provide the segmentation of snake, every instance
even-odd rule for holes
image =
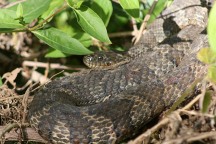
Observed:
[[[110,51],[105,52],[103,51],[98,51],[93,54],[88,55],[83,57],[83,63],[88,67],[93,69],[97,69],[97,68],[101,69],[104,68],[102,69],[110,68],[123,64],[130,60],[131,57],[126,54],[121,54],[116,52]]]
[[[139,43],[129,49],[126,54],[130,59],[124,60],[125,56],[119,56],[119,60],[113,60],[112,52],[106,52],[109,54],[98,53],[94,55],[87,56],[84,63],[95,68],[80,71],[67,76],[61,77],[54,80],[43,86],[34,96],[28,110],[28,119],[32,127],[36,129],[40,135],[50,143],[59,144],[67,143],[76,144],[86,144],[90,143],[105,144],[111,144],[120,143],[132,138],[138,134],[146,124],[171,106],[195,82],[206,74],[207,66],[201,62],[196,57],[197,53],[201,48],[209,46],[206,31],[208,12],[208,8],[203,1],[197,0],[174,0],[172,4],[164,10],[158,18],[152,23],[148,25]],[[189,93],[187,99],[193,95]],[[104,66],[110,67],[107,70]]]

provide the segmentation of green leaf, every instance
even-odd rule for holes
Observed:
[[[149,22],[150,23],[157,18],[157,17],[166,7],[169,2],[170,4],[170,1],[168,0],[159,0],[156,5],[151,15]]]
[[[211,100],[211,94],[208,90],[205,94],[203,101],[202,108],[202,113],[204,113],[208,112],[208,110]]]
[[[40,15],[48,9],[50,4],[51,0],[29,0],[25,1],[21,3],[23,7],[23,11],[24,15],[23,15],[25,23],[29,23],[40,16]],[[16,11],[19,4],[15,5],[9,8],[10,9]]]
[[[21,3],[19,3],[17,9],[16,14],[18,18],[23,17],[23,8]]]
[[[154,21],[157,17],[167,6],[167,5],[171,3],[173,1],[167,0],[159,0],[156,5],[152,13],[148,22],[150,23]],[[149,8],[147,8],[147,9],[143,11],[143,13],[145,16],[148,12],[150,8],[148,5],[152,5],[153,4],[153,0],[149,0],[147,4],[144,5]]]
[[[110,18],[112,14],[113,10],[112,4],[110,0],[94,0],[90,7],[93,11],[97,13],[98,15],[103,21],[106,26],[108,25]]]
[[[113,13],[111,17],[110,22],[107,27],[108,32],[111,33],[124,30],[125,28],[128,29],[127,26],[128,28],[128,23],[130,22],[131,18],[129,16],[122,8],[119,4],[113,3]]]
[[[67,4],[72,7],[75,8],[80,8],[80,7],[84,1],[85,0],[66,0]]]
[[[77,20],[79,24],[85,32],[86,32],[97,39],[103,42],[106,42],[111,43],[111,41],[110,41],[107,33],[106,28],[103,22],[100,18],[94,11],[89,8],[85,6],[82,6],[78,9],[74,9],[72,6],[72,8],[76,14]]]
[[[77,33],[73,33],[73,37],[80,41],[85,47],[90,47],[88,46],[92,45],[92,40],[89,34],[88,34],[84,32],[75,32]]]
[[[66,11],[62,12],[62,13],[55,17],[56,23],[56,27],[62,31],[68,34],[72,37],[80,41],[85,47],[89,47],[92,43],[92,39],[90,35],[83,31],[82,29],[77,22],[75,15],[76,14]],[[73,14],[74,16],[74,17],[72,16]]]
[[[168,7],[172,4],[174,0],[167,0],[167,2],[166,6]]]
[[[23,24],[22,26],[19,22],[19,20],[15,20],[16,16],[16,12],[12,10],[4,9],[0,9],[0,28],[5,28],[3,29],[7,28],[5,29],[12,28],[23,28]]]
[[[74,30],[74,28],[70,26],[65,24],[63,27],[58,27],[60,30],[68,34],[72,37],[76,39],[82,43],[85,47],[89,47],[92,43],[92,39],[91,39],[90,35],[82,31],[76,30]]]
[[[49,47],[49,51],[45,56],[45,57],[50,58],[60,58],[69,56],[71,54],[67,54],[60,51],[56,49],[50,48]]]
[[[207,75],[210,80],[211,81],[215,83],[216,83],[216,66],[214,65],[210,65],[208,69],[208,71]]]
[[[45,19],[54,13],[56,9],[57,9],[63,4],[64,0],[51,0],[51,2],[48,9],[42,14],[40,18]],[[50,18],[49,21],[51,20]]]
[[[216,55],[216,19],[215,21],[216,15],[216,2],[210,12],[208,22],[208,26],[207,28],[209,41],[211,49],[213,50]]]
[[[81,55],[91,54],[92,52],[84,47],[79,41],[71,37],[65,33],[55,28],[48,28],[50,29],[40,30],[32,31],[38,38],[42,40],[47,44],[52,47],[62,52],[70,54]]]
[[[198,52],[197,57],[201,62],[208,64],[212,64],[216,62],[216,55],[213,53],[212,49],[208,48],[203,48]]]
[[[0,86],[4,85],[3,84],[1,76],[0,79]]]
[[[5,28],[0,28],[0,32],[7,33],[7,32],[11,32],[15,29]]]
[[[120,4],[125,11],[130,15],[135,18],[139,18],[139,0],[119,0]]]

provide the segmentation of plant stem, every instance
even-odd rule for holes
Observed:
[[[49,18],[50,19],[60,12],[66,8],[67,8],[67,5],[64,5],[64,6],[57,10],[51,15],[44,20],[42,22],[35,26],[31,28],[28,28],[29,31],[33,31],[41,27],[44,23],[48,22]]]
[[[37,25],[31,28],[16,29],[12,30],[10,29],[9,28],[7,32],[7,30],[0,32],[1,33],[6,33],[19,32],[32,31],[36,30],[41,27],[44,23],[48,22],[49,18],[50,19],[63,10],[69,6],[65,5],[63,6],[59,9],[55,11],[55,12],[40,23]]]
[[[152,14],[155,7],[158,2],[158,0],[154,0],[152,5],[149,10],[147,14],[144,18],[143,22],[141,26],[137,36],[136,35],[134,44],[138,43],[138,42],[140,39],[143,33],[143,32],[147,25],[149,20],[150,20],[151,14]]]
[[[24,32],[28,30],[27,28],[22,28],[24,29],[9,29],[4,31],[0,31],[0,35],[2,33],[7,33],[20,32]]]

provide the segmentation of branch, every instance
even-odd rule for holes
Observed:
[[[69,6],[65,5],[64,6],[57,10],[51,15],[44,20],[42,22],[35,26],[31,28],[28,28],[29,31],[33,31],[36,30],[42,26],[43,26],[43,24],[48,22],[49,20],[50,19],[60,12],[68,7]]]
[[[62,65],[58,63],[49,63],[51,64],[47,63],[40,62],[30,61],[25,61],[21,64],[24,66],[37,67],[47,68],[49,65],[49,68],[53,69],[57,69],[70,70],[75,70],[80,71],[78,70],[82,70],[85,68],[74,67],[70,67]]]
[[[148,22],[155,7],[158,1],[159,0],[154,0],[154,1],[147,14],[144,19],[139,31],[135,41],[134,43],[136,44],[140,39],[144,30],[146,27]]]
[[[124,32],[110,33],[109,36],[111,38],[120,37],[131,36],[135,35],[135,32],[133,31],[126,31]]]
[[[24,136],[25,134],[25,138],[22,139],[22,141],[31,141],[44,143],[48,142],[42,138],[33,128],[26,128],[24,129],[23,130],[24,135],[23,133]],[[5,133],[4,138],[3,140],[6,141],[19,141],[20,139],[20,131],[18,130],[13,129],[9,132]],[[0,133],[4,132],[5,128],[5,126],[0,126]],[[0,139],[1,141],[1,137]]]

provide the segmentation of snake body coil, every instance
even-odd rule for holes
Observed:
[[[206,68],[202,63],[196,60],[196,54],[199,49],[208,45],[207,36],[200,34],[206,27],[207,19],[207,9],[201,5],[199,0],[175,0],[171,6],[167,8],[157,20],[149,26],[144,34],[140,44],[131,48],[127,54],[134,58],[123,64],[116,66],[111,69],[87,70],[54,80],[46,85],[35,95],[30,107],[28,116],[31,124],[44,138],[53,143],[87,143],[118,143],[137,134],[140,128],[175,102],[182,93],[194,82],[205,74]],[[167,33],[172,34],[173,32],[177,35],[168,35]]]

